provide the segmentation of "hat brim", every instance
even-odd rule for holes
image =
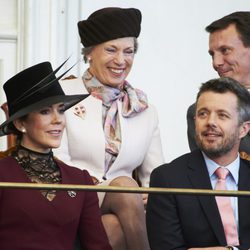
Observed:
[[[5,122],[0,125],[0,136],[2,136],[10,134],[14,132],[9,126],[13,121],[26,115],[32,112],[40,109],[44,107],[52,105],[58,103],[64,103],[65,107],[65,111],[66,110],[73,106],[77,103],[89,96],[89,94],[84,94],[86,95],[65,95],[53,96],[32,104],[24,108],[19,110],[8,118]]]

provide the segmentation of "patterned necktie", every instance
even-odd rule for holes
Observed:
[[[222,221],[226,238],[227,242],[228,245],[237,246],[239,245],[238,235],[236,223],[233,211],[230,200],[230,197],[226,196],[216,196],[216,200],[220,214]],[[216,190],[226,190],[226,178],[229,173],[229,170],[225,168],[221,167],[219,167],[215,172],[218,178],[218,180],[215,187]]]

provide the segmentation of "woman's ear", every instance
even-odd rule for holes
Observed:
[[[26,130],[23,124],[23,121],[21,119],[17,119],[13,121],[13,123],[17,130],[23,133],[26,133]]]

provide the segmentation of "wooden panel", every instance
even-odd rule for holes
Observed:
[[[7,148],[8,148],[12,147],[16,145],[16,136],[12,134],[8,135],[7,136]],[[4,112],[7,120],[8,116],[8,106],[6,102],[1,105],[1,108]]]

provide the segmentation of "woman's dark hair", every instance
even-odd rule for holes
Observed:
[[[23,135],[23,133],[17,129],[13,122],[12,121],[9,125],[9,129],[10,127],[12,132],[13,131],[12,133],[15,135],[16,135],[16,144],[20,143]],[[27,118],[28,114],[24,116],[18,119],[22,120],[25,120]]]

